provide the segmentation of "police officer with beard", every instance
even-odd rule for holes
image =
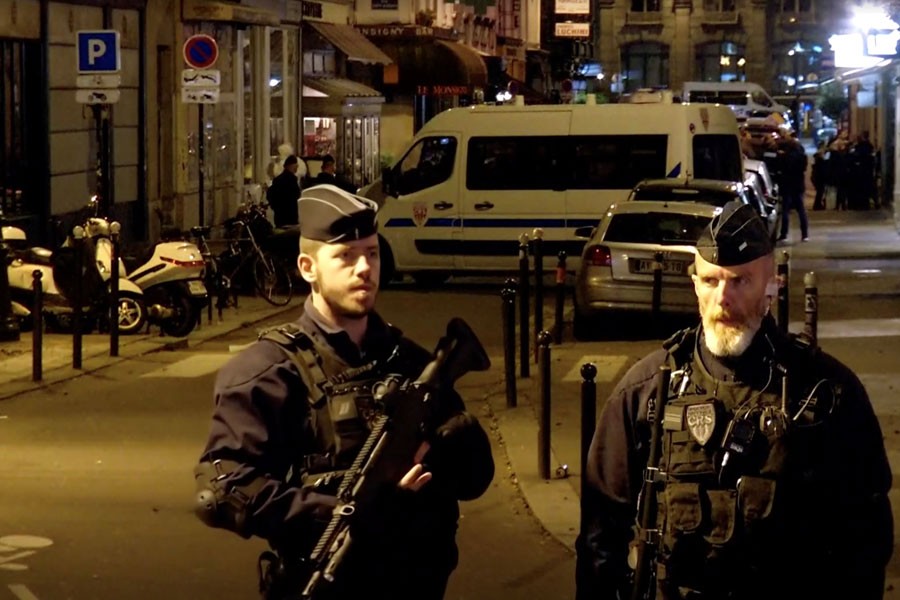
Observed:
[[[194,477],[198,486],[198,516],[210,526],[227,528],[245,537],[257,536],[267,539],[273,551],[264,553],[260,561],[262,596],[271,599],[299,598],[305,582],[303,564],[336,506],[335,489],[327,483],[349,466],[367,435],[373,412],[373,385],[392,373],[415,380],[432,358],[431,353],[405,337],[374,310],[379,280],[379,250],[375,204],[329,184],[305,189],[299,201],[301,236],[298,269],[312,289],[298,320],[268,333],[221,368],[214,387],[215,404],[209,436]],[[440,600],[457,561],[456,533],[459,515],[458,501],[478,498],[490,485],[494,469],[489,440],[476,418],[467,412],[460,396],[452,389],[440,391],[441,414],[437,431],[420,446],[416,464],[393,486],[389,486],[351,523],[352,547],[335,580],[318,599],[383,598]]]
[[[647,462],[660,366],[671,366],[671,379],[660,428],[661,456],[656,486],[658,553],[654,566],[655,586],[646,597],[666,599],[882,599],[886,567],[893,548],[893,518],[888,496],[892,478],[879,425],[863,385],[848,367],[821,350],[781,333],[769,312],[774,286],[773,248],[764,224],[749,206],[731,202],[711,223],[698,242],[692,276],[702,324],[674,335],[659,349],[635,364],[617,385],[602,410],[591,445],[583,486],[585,513],[577,547],[577,599],[608,600],[631,597],[630,581],[637,547],[644,535],[635,524]]]

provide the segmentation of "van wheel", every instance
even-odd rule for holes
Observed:
[[[413,274],[412,276],[417,285],[425,288],[438,286],[444,283],[449,279],[450,275],[448,272],[438,271],[426,271]]]
[[[383,237],[379,234],[378,239],[379,243],[380,263],[381,264],[380,271],[379,287],[384,288],[388,286],[395,276],[395,260],[391,249],[389,245]]]

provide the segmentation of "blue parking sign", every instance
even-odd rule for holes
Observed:
[[[77,46],[78,72],[91,74],[96,73],[112,73],[121,71],[120,40],[119,32],[114,30],[101,30],[97,31],[77,31]]]

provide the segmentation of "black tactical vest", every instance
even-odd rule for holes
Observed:
[[[774,348],[768,364],[760,364],[760,369],[769,369],[768,383],[752,390],[748,385],[718,381],[708,373],[697,352],[697,330],[685,332],[675,346],[670,348],[671,386],[663,417],[662,459],[659,466],[666,478],[657,495],[661,538],[658,574],[659,586],[665,598],[690,597],[690,591],[702,593],[705,597],[730,598],[736,584],[758,568],[764,573],[767,556],[775,556],[769,544],[777,535],[780,493],[786,478],[791,478],[786,461],[791,440],[807,437],[797,431],[810,419],[832,413],[837,397],[824,398],[821,382],[810,393],[800,381],[792,382],[793,373],[803,373],[810,351],[796,347],[786,367],[776,362]]]

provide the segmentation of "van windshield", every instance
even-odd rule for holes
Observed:
[[[769,96],[765,92],[761,91],[752,91],[751,98],[754,103],[758,105],[769,107],[773,106],[773,102]]]
[[[739,182],[743,180],[743,161],[737,136],[725,134],[709,134],[707,135],[694,135],[693,140],[694,178]]]

